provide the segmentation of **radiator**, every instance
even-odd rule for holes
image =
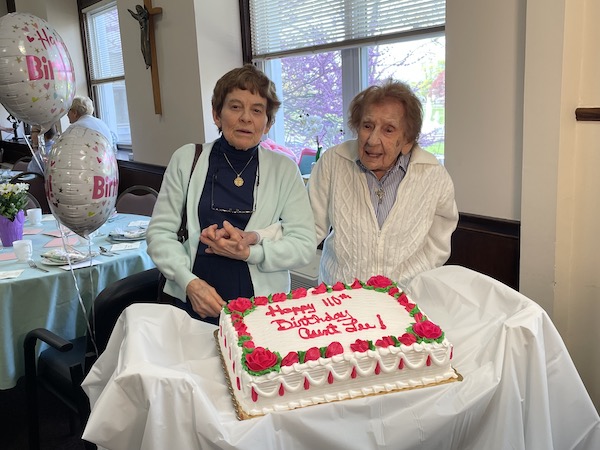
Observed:
[[[303,267],[294,269],[290,271],[291,279],[291,291],[300,287],[308,288],[316,287],[318,283],[319,264],[320,262],[321,250],[317,250],[312,262]]]

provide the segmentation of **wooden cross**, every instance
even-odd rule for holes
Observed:
[[[154,21],[154,16],[162,13],[162,7],[152,7],[152,0],[144,0],[144,6],[149,14],[149,36],[152,62],[151,67],[152,86],[154,102],[155,114],[162,114],[162,109],[160,91],[159,78],[155,44]]]

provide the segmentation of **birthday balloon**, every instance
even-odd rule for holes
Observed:
[[[67,113],[75,94],[75,77],[71,58],[61,37],[46,21],[28,13],[10,13],[0,18],[0,101],[7,111],[16,118],[30,124],[40,125],[45,130]]]
[[[59,137],[51,149],[45,169],[46,185],[46,192],[51,212],[61,223],[80,236],[86,238],[106,222],[114,210],[118,189],[118,171],[116,157],[111,145],[103,135],[94,130],[73,124]]]

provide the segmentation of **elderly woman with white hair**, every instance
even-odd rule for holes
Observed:
[[[115,143],[113,138],[113,134],[107,124],[100,119],[93,116],[94,110],[94,106],[92,101],[89,97],[81,96],[76,96],[73,101],[67,115],[71,126],[79,126],[88,128],[96,131],[103,135],[109,142],[112,148],[115,148]]]

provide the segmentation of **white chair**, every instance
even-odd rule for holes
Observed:
[[[116,211],[122,213],[136,214],[148,216],[152,216],[153,209],[157,199],[158,193],[156,190],[148,186],[139,185],[135,185],[128,188],[119,195],[116,202]]]

